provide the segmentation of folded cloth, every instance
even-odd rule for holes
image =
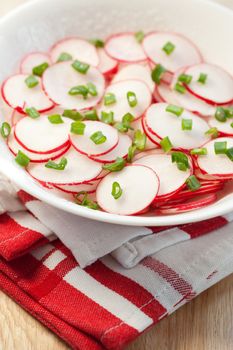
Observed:
[[[58,240],[46,244],[15,260],[7,262],[3,259],[0,260],[0,287],[35,317],[66,341],[74,349],[90,350],[105,349],[121,349],[145,330],[165,317],[206,289],[233,271],[233,223],[229,223],[209,234],[205,235],[170,246],[144,259],[131,269],[126,269],[109,255],[82,270],[68,249]]]

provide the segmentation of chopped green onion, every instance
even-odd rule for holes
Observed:
[[[186,88],[185,87],[182,83],[178,82],[175,84],[174,90],[182,94],[184,94],[186,92]]]
[[[71,133],[78,135],[84,135],[85,128],[86,126],[83,122],[79,121],[76,121],[72,123],[71,126],[71,130],[70,128]]]
[[[128,131],[128,127],[123,124],[122,122],[119,122],[114,125],[114,126],[118,131],[122,133],[126,133]]]
[[[64,52],[62,53],[61,53],[57,61],[57,63],[62,62],[69,61],[73,59],[72,55],[68,54],[70,53]]]
[[[96,131],[98,132],[93,133],[90,137],[91,140],[97,145],[102,144],[106,142],[107,138],[101,131]]]
[[[96,87],[93,83],[89,82],[90,83],[87,83],[88,92],[91,96],[95,96],[94,97],[98,95],[98,93]]]
[[[182,171],[185,171],[190,168],[189,162],[188,158],[186,154],[182,152],[180,152],[176,151],[178,152],[173,152],[171,156],[172,162],[172,163],[176,163],[178,169]]]
[[[95,46],[97,48],[103,48],[104,46],[104,41],[100,39],[90,39],[89,42]]]
[[[230,125],[233,129],[233,121]]]
[[[94,108],[93,110],[91,110],[84,112],[84,119],[86,120],[90,120],[95,121],[99,120],[98,117],[97,112]]]
[[[112,187],[112,191],[111,193],[115,200],[119,199],[121,196],[123,192],[122,188],[121,188],[119,183],[117,182],[113,182]]]
[[[186,119],[182,118],[182,130],[187,131],[188,131],[192,130],[193,120],[191,119]]]
[[[33,107],[27,107],[25,111],[27,115],[34,119],[38,118],[39,116],[40,118],[40,115],[38,111]]]
[[[233,118],[233,106],[231,106],[225,109],[225,110],[227,118]]]
[[[32,88],[36,87],[39,83],[38,79],[33,75],[28,76],[25,80],[25,82],[28,88]]]
[[[227,114],[224,108],[222,107],[217,107],[215,114],[215,119],[219,121],[220,122],[226,122],[227,118]]]
[[[116,98],[115,94],[114,94],[110,92],[108,93],[104,96],[104,105],[107,106],[111,105],[116,103]]]
[[[173,105],[169,105],[166,107],[166,111],[171,113],[174,114],[179,117],[183,113],[184,109],[184,108],[177,106]]]
[[[207,79],[207,74],[203,73],[200,73],[199,77],[197,81],[202,84],[205,84]]]
[[[191,155],[206,155],[207,153],[207,148],[194,148],[196,149],[192,149],[190,152]]]
[[[76,86],[70,89],[68,93],[72,96],[81,95],[83,96],[83,99],[87,99],[88,93],[89,93],[89,89],[84,85],[78,85],[80,86]]]
[[[114,163],[102,165],[104,166],[102,168],[111,172],[116,172],[120,171],[125,167],[126,163],[126,162],[123,158],[119,157],[118,157]]]
[[[133,115],[130,113],[126,113],[123,117],[121,123],[116,123],[115,126],[116,127],[118,131],[123,133],[126,132],[130,129],[132,129],[130,125],[130,124],[134,119]]]
[[[64,110],[64,111],[62,115],[64,117],[74,120],[74,121],[83,120],[83,118],[82,114],[75,110],[71,110],[68,109]]]
[[[76,60],[72,63],[72,67],[78,72],[82,74],[86,74],[90,67],[90,65],[79,61],[77,60]]]
[[[136,130],[134,134],[133,143],[134,147],[135,146],[137,147],[135,148],[141,151],[143,151],[144,150],[146,145],[147,139],[146,135],[140,130]]]
[[[53,124],[59,124],[64,123],[63,119],[62,119],[60,114],[56,114],[48,116],[48,120]]]
[[[232,147],[228,149],[227,148],[226,154],[228,158],[232,161],[233,161],[233,147]]]
[[[169,42],[168,42],[163,46],[162,50],[168,55],[169,55],[174,51],[175,47],[175,45],[173,43]]]
[[[160,144],[162,148],[164,151],[165,152],[169,152],[172,148],[173,146],[168,136],[167,136],[161,140]]]
[[[135,33],[135,37],[138,43],[141,44],[144,39],[145,35],[143,31],[139,31]]]
[[[46,62],[43,63],[33,68],[32,73],[37,76],[42,77],[42,76],[45,71],[49,66],[50,65]]]
[[[190,84],[191,80],[192,82],[192,76],[187,74],[182,73],[182,74],[179,75],[178,80],[180,82],[187,84],[187,85]]]
[[[205,132],[205,135],[210,136],[213,138],[217,138],[219,135],[218,129],[216,127],[212,127],[214,128],[211,128]]]
[[[225,154],[227,150],[227,142],[215,142],[214,145],[215,154]]]
[[[201,187],[201,183],[199,181],[196,177],[195,175],[191,175],[186,181],[187,186],[191,191],[195,191],[199,189]]]
[[[153,70],[151,76],[152,80],[157,84],[160,84],[161,80],[161,79],[163,75],[166,71],[166,70],[161,64],[157,64],[155,68]]]
[[[66,158],[64,157],[62,157],[59,163],[53,162],[55,161],[49,160],[45,165],[45,167],[50,169],[59,170],[59,171],[64,170],[67,165],[68,162]]]
[[[88,193],[84,191],[80,191],[82,192],[77,193],[75,197],[79,202],[77,202],[78,205],[86,207],[90,209],[97,210],[99,209],[99,207],[97,203],[93,201],[88,198]],[[84,196],[81,202],[79,199],[79,198],[82,194]]]
[[[127,93],[127,98],[129,106],[133,108],[134,107],[136,106],[138,102],[137,99],[136,94],[134,92],[130,91],[128,92]]]
[[[10,135],[11,131],[11,127],[9,123],[5,122],[3,122],[1,126],[1,134],[3,138],[6,138]]]
[[[30,162],[30,158],[21,151],[19,150],[16,157],[15,156],[15,160],[20,166],[24,167],[28,166],[28,165]]]
[[[132,162],[132,160],[135,154],[137,147],[135,145],[131,145],[128,150],[127,160],[128,162]]]
[[[114,122],[114,114],[111,110],[110,112],[101,111],[101,121],[107,124],[113,124]]]

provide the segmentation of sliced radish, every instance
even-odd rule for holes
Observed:
[[[15,109],[14,109],[11,114],[11,125],[14,125],[20,120],[24,117],[24,115],[20,113]]]
[[[175,105],[179,105],[178,101],[175,94],[172,90],[170,86],[164,83],[160,83],[162,84],[156,86],[154,93],[155,96],[157,96],[158,100],[162,102],[164,102]]]
[[[151,93],[149,89],[145,83],[141,81],[137,80],[125,80],[109,85],[105,92],[105,94],[109,93],[113,93],[116,98],[116,103],[106,106],[104,104],[104,99],[98,108],[100,115],[102,111],[108,112],[112,111],[114,114],[114,121],[121,122],[124,115],[130,112],[134,117],[136,119],[142,116],[151,103]],[[137,100],[137,105],[134,107],[130,107],[129,103],[127,99],[127,92],[134,92],[136,96]]]
[[[216,177],[216,176],[223,179],[225,178],[229,178],[229,179],[233,178],[233,162],[224,154],[215,154],[214,146],[215,142],[227,142],[227,148],[229,148],[233,147],[233,138],[229,137],[222,137],[209,141],[205,146],[207,149],[207,155],[203,156],[199,156],[197,160],[198,165],[202,173]]]
[[[29,76],[22,74],[16,74],[5,80],[2,86],[2,95],[5,102],[11,107],[18,110],[19,112],[24,113],[23,110],[27,107],[32,107],[36,108],[40,112],[46,112],[54,107],[54,103],[47,97],[42,88],[41,82],[40,78],[36,78],[39,80],[39,84],[33,88],[28,88],[24,80]]]
[[[136,154],[134,158],[134,162],[135,162],[142,158],[150,155],[154,155],[155,153],[155,155],[160,154],[160,156],[162,152],[161,149],[157,148],[153,148],[155,149],[146,150]]]
[[[159,146],[160,148],[160,145],[161,139],[155,135],[155,134],[151,132],[145,122],[145,118],[142,118],[142,127],[148,139],[154,146]]]
[[[109,56],[104,49],[105,48],[100,48],[96,51],[98,52],[100,62],[99,63],[98,68],[102,74],[109,75],[107,74],[115,73],[118,67],[118,62]]]
[[[180,191],[185,184],[185,182],[192,173],[192,166],[190,160],[190,168],[186,171],[180,171],[175,163],[172,163],[171,157],[172,156],[161,152],[160,153],[147,155],[133,162],[133,164],[137,164],[146,166],[151,168],[158,176],[160,180],[160,186],[158,194],[158,198],[164,196],[173,195]]]
[[[95,181],[88,183],[84,184],[72,185],[56,185],[54,186],[64,192],[69,193],[78,194],[76,193],[83,192],[91,193],[95,192],[96,189],[99,182],[99,179],[97,182],[95,179]]]
[[[233,127],[231,126],[232,124],[232,119],[230,118],[225,121],[227,122],[219,122],[213,115],[208,121],[210,126],[213,127],[217,128],[217,130],[226,136],[233,136]]]
[[[112,83],[119,82],[119,81],[132,80],[130,79],[136,80],[140,80],[144,82],[149,88],[152,93],[154,90],[155,85],[151,77],[151,70],[148,65],[136,64],[131,64],[125,66],[121,69],[119,71],[114,77],[112,81]]]
[[[106,42],[105,47],[105,49],[108,55],[113,58],[121,62],[138,62],[146,60],[146,56],[141,45],[137,41],[134,33],[118,33],[120,34],[115,34],[109,37]]]
[[[168,205],[161,206],[157,212],[161,213],[162,214],[168,214],[166,215],[181,213],[199,209],[213,203],[217,200],[217,195],[215,194],[206,194],[208,195],[203,195],[199,197],[195,197],[188,200],[184,203],[180,203],[176,204]]]
[[[190,41],[186,38],[180,35],[175,33],[159,32],[152,32],[145,36],[144,40],[142,45],[147,56],[153,63],[158,64],[162,64],[169,72],[174,73],[181,68],[187,66],[195,64],[202,62],[202,58],[200,53],[196,46]],[[175,47],[172,53],[168,55],[163,49],[163,48],[168,42],[172,43]]]
[[[72,62],[63,62],[55,64],[49,67],[45,72],[43,76],[43,86],[45,90],[48,95],[56,104],[60,105],[64,108],[71,109],[78,109],[78,110],[90,108],[94,106],[99,102],[103,95],[105,86],[105,80],[103,76],[99,71],[99,70],[93,67],[89,68],[86,74],[82,74],[76,71],[72,66]],[[92,96],[88,95],[87,99],[84,99],[82,95],[73,96],[69,95],[69,90],[74,87],[80,85],[86,85],[90,82],[96,86],[97,92],[97,96]]]
[[[126,158],[128,154],[128,150],[129,148],[132,144],[132,139],[127,135],[123,134],[119,134],[119,141],[117,145],[112,151],[107,153],[104,155],[97,157],[90,157],[94,160],[98,162],[105,163],[111,163],[115,161],[117,157],[119,157]]]
[[[58,151],[64,147],[69,144],[69,135],[71,120],[63,118],[64,123],[60,124],[52,124],[45,115],[35,119],[29,117],[25,117],[20,120],[15,126],[15,130],[14,135],[19,144],[29,151],[40,154],[47,154]]]
[[[168,104],[164,103],[157,103],[159,104],[154,104],[149,107],[144,117],[144,122],[149,131],[161,140],[162,139],[168,136],[174,148],[189,149],[196,148],[201,146],[208,141],[208,137],[204,134],[209,128],[208,123],[196,115],[184,110],[182,116],[178,117],[171,113],[166,111]],[[182,130],[181,123],[182,118],[192,120],[192,130],[188,131]]]
[[[58,158],[68,151],[70,145],[68,145],[55,152],[47,154],[39,154],[31,152],[22,147],[17,141],[14,135],[14,129],[13,127],[11,134],[9,135],[7,143],[9,148],[12,153],[16,156],[19,150],[21,151],[29,157],[31,162],[37,163],[46,162],[50,160],[50,159],[54,160],[54,159]]]
[[[87,41],[83,39],[77,38],[68,38],[57,42],[51,49],[50,52],[51,59],[53,63],[56,63],[62,53],[67,53],[71,55],[73,59],[74,60],[78,60],[96,67],[99,63],[99,57],[96,48],[92,44]]]
[[[142,124],[142,118],[140,118],[136,120],[131,123],[131,128],[132,126],[133,130],[129,130],[129,132],[128,133],[131,138],[133,138],[134,133],[136,130],[140,130],[140,131],[144,132],[144,130]],[[156,147],[155,143],[153,143],[147,136],[147,139],[145,149],[146,150],[154,149]]]
[[[46,168],[43,163],[39,164],[32,164],[30,163],[27,170],[32,177],[41,182],[45,183],[61,185],[68,184],[79,184],[89,182],[97,177],[100,173],[102,169],[100,163],[95,162],[87,157],[77,152],[73,148],[69,148],[71,149],[63,156],[67,159],[67,165],[64,170],[57,170]],[[60,158],[56,160],[59,164]]]
[[[32,74],[33,68],[38,66],[46,62],[46,63],[51,64],[51,60],[49,55],[45,53],[41,52],[34,52],[25,56],[21,62],[20,67],[20,73],[25,74]]]
[[[70,139],[73,146],[77,151],[86,155],[91,156],[101,156],[107,153],[112,151],[117,145],[119,141],[119,136],[117,130],[113,127],[107,124],[97,121],[84,121],[85,127],[84,135],[80,135],[70,134]],[[95,132],[101,132],[106,138],[105,142],[101,144],[95,144],[91,137]]]
[[[139,165],[126,166],[122,171],[115,173],[111,173],[104,178],[98,185],[96,193],[97,201],[102,209],[110,213],[121,215],[133,215],[138,213],[148,207],[155,198],[159,189],[159,181],[155,172],[151,169],[147,167]],[[122,190],[122,194],[120,198],[116,199],[111,195],[113,182],[117,182],[120,186]]]
[[[217,66],[205,63],[202,63],[186,68],[185,73],[193,77],[191,83],[187,87],[188,90],[197,97],[212,105],[219,105],[226,104],[230,103],[233,99],[233,79],[229,73],[225,71],[221,68]],[[205,84],[198,82],[201,73],[206,74],[207,78]]]

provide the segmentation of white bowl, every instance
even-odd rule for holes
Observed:
[[[231,47],[233,32],[233,12],[221,6],[206,0],[132,0],[128,1],[122,0],[37,0],[32,1],[10,13],[0,21],[0,82],[15,71],[19,61],[26,53],[38,50],[45,51],[57,40],[69,36],[79,36],[89,38],[106,36],[112,33],[121,31],[154,30],[168,30],[182,33],[191,39],[201,49],[206,61],[220,65],[233,75],[233,51]],[[91,219],[119,224],[144,226],[167,225],[180,224],[202,220],[224,214],[233,210],[233,196],[230,192],[216,203],[207,207],[191,212],[176,215],[158,216],[122,216],[114,215],[81,207],[73,203],[49,193],[37,183],[22,169],[15,163],[4,142],[0,140],[0,170],[21,188],[43,201],[61,209]]]

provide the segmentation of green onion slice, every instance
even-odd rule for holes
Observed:
[[[126,163],[126,162],[123,157],[118,157],[114,163],[108,164],[104,164],[102,168],[111,172],[116,172],[120,171],[125,167]]]
[[[90,209],[97,210],[99,209],[99,207],[97,203],[93,201],[88,198],[88,193],[84,191],[80,191],[82,192],[77,193],[75,197],[78,202],[77,203],[78,205],[86,207]],[[79,198],[82,194],[83,196],[83,198],[81,202],[79,199]]]
[[[41,77],[42,77],[42,76],[45,71],[49,66],[50,65],[46,62],[43,63],[33,68],[32,72],[34,76],[35,75]]]
[[[215,114],[215,119],[219,121],[220,122],[226,122],[227,118],[227,114],[225,109],[222,107],[217,107]]]
[[[177,151],[178,152],[173,152],[171,156],[172,162],[172,163],[176,163],[178,169],[182,171],[185,171],[190,168],[189,161],[187,155],[185,153]]]
[[[142,31],[139,31],[135,33],[135,38],[140,45],[144,39],[145,35],[146,34]]]
[[[196,177],[195,175],[191,175],[186,181],[186,184],[188,188],[192,191],[196,191],[197,190],[201,187],[201,183],[199,181]]]
[[[113,182],[112,187],[112,191],[111,193],[115,200],[119,199],[122,195],[123,191],[119,183],[117,182]]]
[[[39,117],[40,117],[40,115],[38,111],[37,112],[36,108],[32,107],[27,107],[25,111],[27,115],[34,119],[35,119]]]
[[[173,43],[169,42],[168,42],[163,46],[162,50],[168,55],[170,55],[175,49],[175,45]]]
[[[128,150],[127,160],[128,162],[132,162],[133,159],[137,148],[136,145],[131,145]]]
[[[133,108],[133,107],[137,106],[138,101],[137,100],[136,94],[134,92],[130,91],[128,92],[127,93],[127,98],[129,106]]]
[[[93,110],[91,110],[84,112],[84,119],[86,120],[90,120],[95,121],[99,120],[97,112],[94,108]]]
[[[97,145],[102,144],[106,142],[107,138],[101,131],[96,131],[98,132],[93,133],[90,137],[91,140]]]
[[[30,158],[25,154],[21,151],[19,150],[16,157],[15,158],[16,163],[17,163],[21,166],[23,167],[27,167],[30,162]]]
[[[63,112],[62,116],[70,119],[75,121],[82,120],[83,120],[84,117],[83,116],[81,113],[75,110],[71,110],[67,109]]]
[[[190,152],[191,155],[207,155],[207,148],[194,148],[196,149],[192,149]]]
[[[81,95],[83,96],[83,99],[87,99],[88,93],[89,93],[89,89],[84,85],[79,85],[77,86],[76,86],[70,89],[68,93],[72,96]]]
[[[186,119],[182,118],[182,130],[187,131],[188,131],[192,130],[193,120],[191,119]]]
[[[107,106],[111,105],[116,103],[116,98],[115,94],[114,94],[110,92],[108,93],[104,96],[104,105]]]
[[[216,155],[219,154],[225,154],[227,150],[227,143],[226,141],[224,142],[215,142],[214,145],[214,150]]]
[[[144,133],[140,130],[136,130],[134,134],[133,143],[134,147],[135,145],[137,150],[143,151],[144,150],[146,146],[147,138],[145,134],[146,133]]]
[[[48,116],[48,120],[53,124],[60,124],[64,123],[64,122],[60,114],[56,114]]]
[[[72,63],[72,67],[78,72],[82,74],[86,74],[90,67],[90,65],[83,62],[81,62],[77,60],[76,60]]]
[[[174,114],[179,117],[183,113],[184,109],[184,108],[177,106],[173,105],[169,105],[166,107],[166,111],[171,113]]]
[[[166,70],[161,64],[157,64],[155,68],[153,70],[151,76],[152,80],[157,84],[160,84],[162,76],[163,76],[166,71]]]
[[[227,118],[233,118],[233,106],[229,106],[231,107],[225,108],[225,110]]]
[[[25,80],[25,82],[28,88],[32,88],[36,87],[39,83],[38,79],[33,75],[28,76]]]
[[[103,48],[104,46],[105,45],[103,40],[99,39],[90,39],[89,42],[95,46],[97,48]]]
[[[70,53],[64,52],[62,53],[61,53],[57,61],[57,63],[62,62],[69,61],[73,59],[72,55],[68,54]]]
[[[89,82],[90,83],[87,83],[88,92],[91,96],[95,96],[94,97],[98,95],[97,89],[95,85],[93,83]]]
[[[164,151],[165,152],[169,152],[173,147],[173,146],[168,136],[167,136],[161,140],[160,144],[162,148]]]
[[[126,113],[123,117],[121,123],[117,123],[115,124],[115,128],[120,132],[124,133],[128,131],[130,129],[132,130],[133,129],[130,124],[134,120],[134,116],[130,113]]]
[[[182,94],[184,94],[186,92],[186,88],[185,87],[182,83],[178,82],[175,84],[174,90]]]
[[[180,82],[187,84],[187,85],[191,83],[192,79],[192,76],[187,74],[182,73],[182,74],[179,75],[178,80]]]
[[[228,158],[232,161],[233,161],[233,147],[232,147],[228,149],[227,148],[226,154]]]
[[[200,73],[199,77],[197,81],[202,84],[205,84],[207,79],[208,75],[204,73]]]
[[[64,170],[67,165],[68,162],[66,158],[64,157],[62,157],[59,163],[57,163],[51,160],[48,161],[45,165],[46,168],[57,170],[61,171]]]
[[[108,112],[102,111],[101,114],[101,121],[107,124],[113,124],[114,122],[114,113],[112,111]]]
[[[71,130],[70,128],[71,133],[78,135],[84,135],[85,128],[86,126],[83,122],[79,121],[76,121],[72,123],[71,126]]]
[[[212,127],[214,128],[211,128],[205,132],[205,135],[210,136],[213,138],[217,138],[219,136],[219,132],[217,128],[216,127]]]
[[[11,131],[11,127],[9,123],[5,122],[3,122],[1,126],[1,134],[3,138],[6,138],[10,135]]]

